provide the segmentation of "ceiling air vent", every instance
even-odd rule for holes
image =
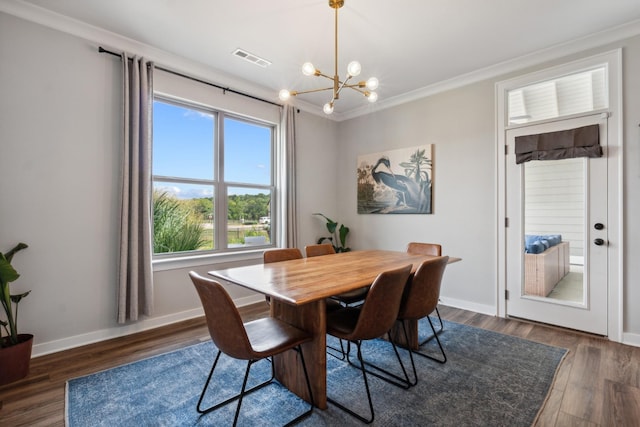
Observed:
[[[236,49],[232,54],[247,61],[262,67],[265,68],[271,64],[271,62],[248,52],[242,49]]]

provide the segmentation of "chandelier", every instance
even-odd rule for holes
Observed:
[[[377,100],[378,96],[374,90],[378,88],[379,82],[377,78],[372,77],[367,80],[349,84],[349,81],[360,74],[361,70],[361,66],[359,62],[353,61],[348,64],[346,77],[344,81],[340,80],[338,73],[338,9],[344,5],[344,0],[328,0],[329,6],[335,10],[335,46],[334,77],[324,74],[311,63],[309,62],[304,63],[302,67],[302,74],[309,76],[316,76],[323,77],[333,82],[332,86],[304,91],[291,91],[284,89],[279,92],[279,99],[286,102],[290,97],[308,93],[332,90],[332,99],[324,105],[323,110],[326,114],[332,114],[334,109],[334,102],[339,99],[341,89],[348,88],[357,91],[366,97],[368,101],[373,103]]]

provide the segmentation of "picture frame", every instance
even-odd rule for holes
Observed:
[[[357,156],[357,205],[359,214],[432,214],[433,174],[433,144],[416,146]]]

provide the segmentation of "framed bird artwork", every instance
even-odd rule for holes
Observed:
[[[432,214],[433,175],[432,144],[414,147],[405,148],[358,156],[357,177],[357,191],[358,213],[367,214]]]

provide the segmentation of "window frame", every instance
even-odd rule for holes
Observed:
[[[186,184],[210,185],[213,190],[214,224],[213,249],[153,254],[153,266],[155,271],[161,270],[210,264],[217,261],[222,262],[260,258],[265,249],[276,247],[279,224],[276,199],[277,191],[276,167],[277,139],[280,132],[280,124],[247,116],[237,112],[233,112],[163,93],[155,92],[152,100],[213,115],[214,136],[213,141],[213,179],[186,178],[173,176],[155,175],[152,166],[151,181],[152,188],[155,182]],[[257,184],[224,180],[224,149],[225,145],[224,124],[226,118],[233,120],[270,129],[270,184]],[[263,190],[270,195],[270,206],[269,213],[271,217],[269,243],[264,245],[229,247],[228,241],[228,191],[229,187]],[[226,230],[222,233],[218,230]],[[153,239],[153,229],[151,234]]]

